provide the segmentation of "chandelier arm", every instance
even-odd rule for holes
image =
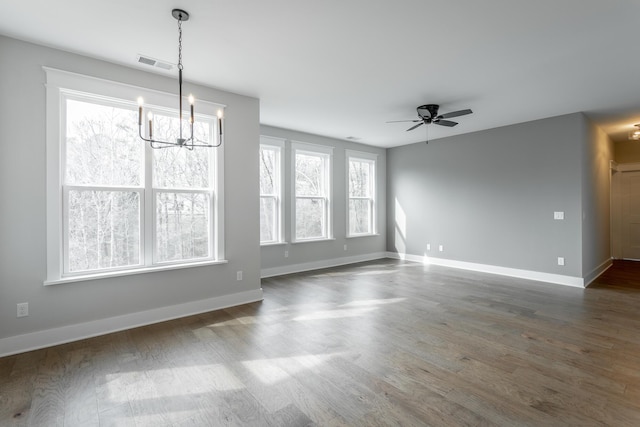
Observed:
[[[221,146],[222,144],[222,140],[221,140],[216,144],[200,144],[194,143],[189,145],[196,147],[205,147],[216,148]]]
[[[142,131],[142,127],[140,124],[139,129],[139,137],[144,141],[150,143],[150,146],[155,149],[165,148],[169,148],[175,146],[180,146],[180,145],[174,142],[156,140],[151,138],[147,138],[143,136]],[[158,145],[161,144],[163,145]]]

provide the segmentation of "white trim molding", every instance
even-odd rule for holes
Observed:
[[[386,257],[397,259],[412,261],[425,264],[435,265],[453,268],[513,277],[574,287],[582,288],[586,287],[584,278],[526,270],[460,261],[407,254],[402,253],[388,252]]]
[[[275,239],[268,241],[260,241],[261,246],[265,245],[284,244],[285,242],[284,210],[285,202],[284,192],[285,182],[285,139],[260,135],[260,152],[265,148],[271,150],[275,153],[274,175],[273,194],[263,194],[261,187],[260,192],[261,204],[263,197],[274,200],[275,204],[276,213],[274,221],[275,230],[274,231]],[[262,223],[262,211],[260,217]],[[262,168],[262,162],[260,168]]]
[[[334,147],[300,142],[292,140],[290,145],[291,155],[290,165],[291,171],[291,177],[290,230],[292,243],[309,242],[320,241],[334,238],[333,221],[333,179]],[[316,156],[321,158],[323,162],[324,176],[323,194],[313,195],[298,195],[296,189],[296,157],[298,153],[311,156]],[[298,198],[320,199],[324,201],[323,211],[324,223],[323,236],[318,237],[301,239],[297,238],[297,232],[296,228],[297,220],[297,214],[296,207]]]
[[[0,357],[16,354],[71,342],[165,321],[207,312],[255,302],[263,300],[263,293],[261,288],[256,290],[246,291],[228,295],[200,300],[128,314],[71,325],[0,339]]]
[[[345,211],[345,232],[346,238],[363,237],[377,234],[377,206],[378,202],[377,197],[377,189],[378,155],[374,153],[364,152],[346,149],[345,152],[345,191],[346,198]],[[368,191],[370,193],[368,197],[357,197],[351,195],[350,180],[350,165],[352,159],[357,162],[369,164],[370,168],[369,185]],[[350,230],[351,228],[350,203],[352,199],[357,199],[368,201],[370,211],[369,220],[369,231],[365,233],[351,234]]]
[[[610,259],[605,260],[605,261],[583,277],[584,283],[584,287],[587,287],[608,269],[613,266],[613,261],[614,260]]]
[[[640,163],[615,163],[615,169],[613,164],[611,168],[617,171],[624,172],[636,171],[640,170]]]

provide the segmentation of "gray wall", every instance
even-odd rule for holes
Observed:
[[[590,127],[584,115],[577,113],[458,136],[389,149],[387,153],[387,246],[389,251],[540,272],[578,277],[598,263],[608,247],[586,256],[583,269],[583,251],[587,245],[603,243],[606,237],[602,232],[586,233],[583,240],[582,216],[583,208],[583,184],[593,185],[596,180],[602,179],[601,170],[602,160],[593,163],[594,176],[587,180],[583,180],[586,144],[597,145],[595,139],[586,142]],[[595,205],[601,206],[605,191],[601,188],[596,198],[584,205],[589,210]],[[601,228],[606,215],[601,211],[591,226]],[[553,211],[565,211],[564,221],[553,220]],[[566,266],[557,266],[557,259],[560,255],[566,259]],[[444,252],[438,252],[438,245],[443,245]]]
[[[334,147],[333,154],[333,222],[334,240],[267,246],[261,246],[262,270],[277,268],[286,271],[286,267],[310,263],[327,261],[328,262],[338,259],[364,256],[371,254],[386,252],[386,216],[385,205],[386,195],[385,190],[386,182],[386,150],[360,144],[262,125],[261,135],[276,137],[291,141],[303,142]],[[373,153],[378,155],[376,173],[377,205],[376,218],[378,236],[346,238],[346,195],[345,190],[346,174],[345,149]],[[286,242],[291,242],[291,157],[290,142],[286,142],[284,154],[285,187],[284,192],[284,229]],[[286,249],[289,253],[289,258],[283,257]],[[347,244],[347,252],[342,248]]]
[[[583,202],[583,222],[582,245],[583,262],[582,277],[591,277],[597,273],[599,267],[611,259],[611,233],[610,194],[611,190],[610,179],[610,163],[614,156],[614,145],[605,132],[589,122],[585,123],[586,129],[585,145],[583,153],[583,182],[582,186]]]
[[[176,79],[140,71],[0,36],[0,142],[2,149],[0,160],[0,339],[27,333],[220,296],[260,289],[260,260],[258,209],[259,100],[199,86],[188,85],[187,90],[198,94],[199,98],[226,104],[225,189],[225,232],[227,264],[49,286],[42,286],[46,276],[45,213],[45,77],[42,65],[130,84],[175,93],[177,84]],[[20,302],[29,302],[30,317],[16,318],[16,304]],[[244,281],[236,281],[236,270],[243,270]]]

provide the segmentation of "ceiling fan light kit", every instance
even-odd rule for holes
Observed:
[[[640,122],[639,124],[635,124],[635,129],[634,129],[629,132],[629,137],[628,135],[629,140],[636,140],[634,141],[640,140]]]

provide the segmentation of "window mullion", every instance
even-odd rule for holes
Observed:
[[[144,226],[142,231],[143,235],[141,239],[141,257],[144,261],[144,266],[148,267],[154,264],[155,256],[155,245],[154,241],[155,229],[155,193],[153,189],[153,178],[152,174],[153,164],[153,150],[149,144],[144,144],[144,197],[142,203],[140,215],[142,223]]]

